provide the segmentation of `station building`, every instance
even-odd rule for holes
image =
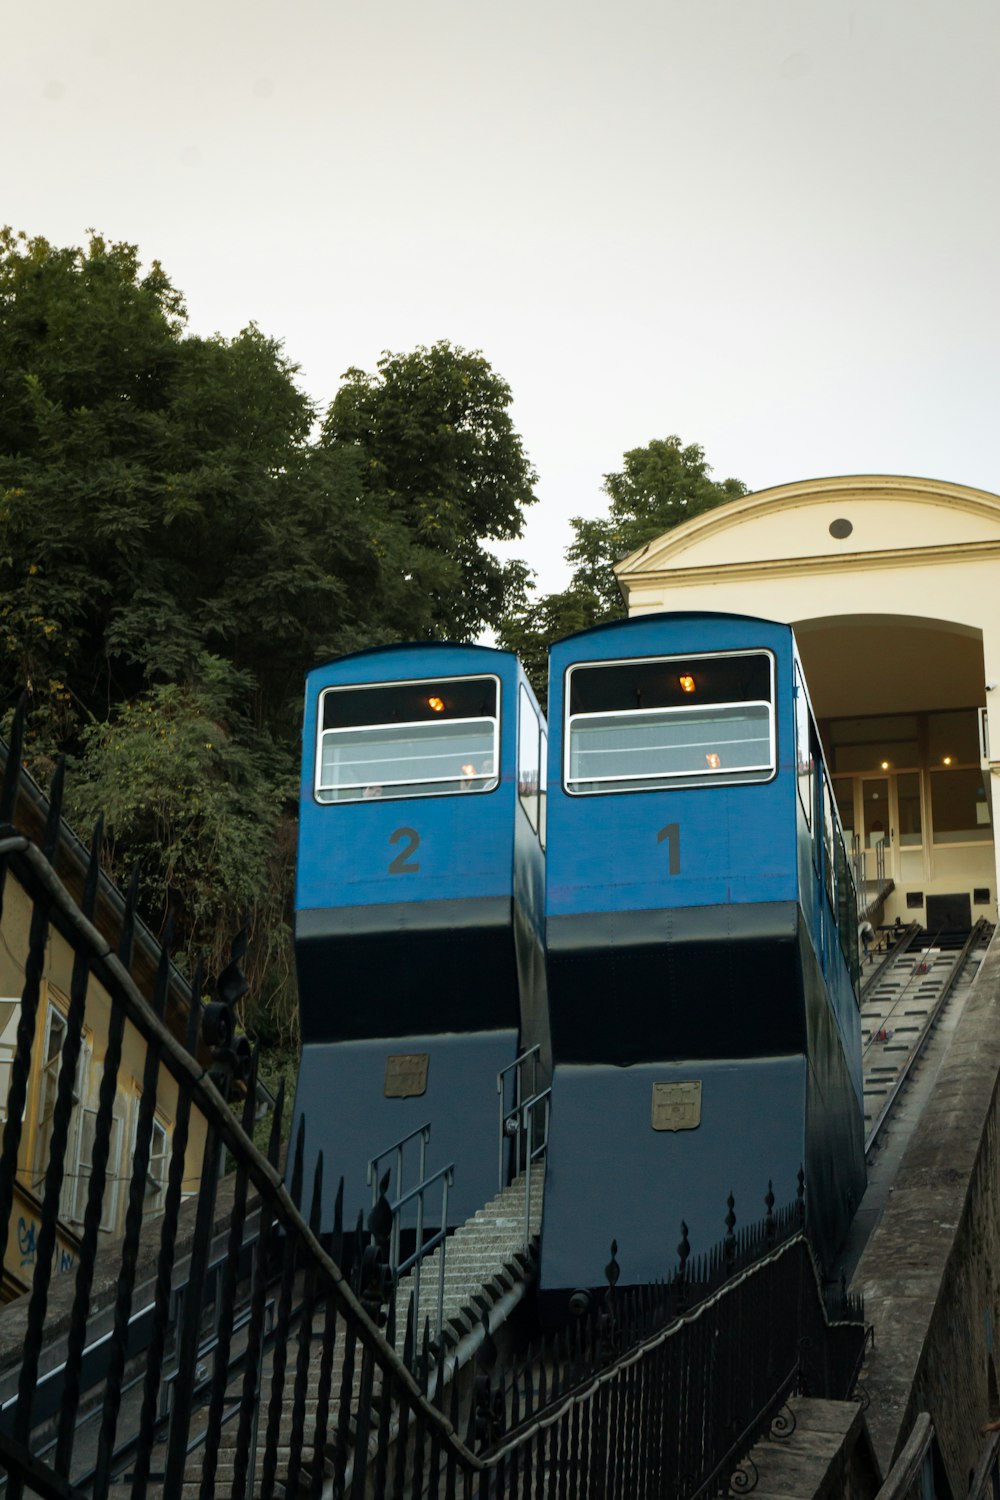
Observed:
[[[665,610],[702,610],[744,613],[789,623],[795,630],[842,820],[867,888],[884,893],[883,920],[919,921],[929,929],[966,927],[981,917],[996,921],[1000,868],[994,837],[1000,764],[1000,495],[944,482],[895,476],[865,475],[808,480],[756,492],[691,519],[625,558],[615,569],[630,616]]]

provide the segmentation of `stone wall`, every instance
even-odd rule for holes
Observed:
[[[930,1413],[953,1495],[964,1495],[982,1448],[981,1423],[996,1412],[1000,1325],[1000,933],[984,961],[939,1074],[933,1094],[900,1168],[885,1212],[859,1264],[852,1289],[865,1295],[866,1315],[875,1327],[875,1344],[864,1381],[871,1399],[867,1423],[883,1473],[887,1471],[910,1433],[919,1410]]]

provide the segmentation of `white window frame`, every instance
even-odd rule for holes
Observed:
[[[775,657],[770,649],[761,647],[732,651],[717,651],[677,655],[603,660],[575,663],[567,669],[564,680],[563,788],[569,796],[611,795],[623,792],[648,790],[652,791],[687,788],[696,789],[720,785],[766,784],[777,776]],[[603,783],[614,782],[613,786],[604,785],[588,789],[575,784],[570,775],[573,724],[579,719],[593,720],[626,715],[636,718],[657,714],[688,713],[695,711],[709,712],[723,708],[767,706],[769,763],[718,770],[665,772],[653,774],[629,773],[616,777],[595,778]],[[740,700],[733,703],[685,704],[672,708],[612,710],[570,714],[570,699],[573,675],[578,671],[588,669],[692,662],[762,655],[768,661],[770,681],[770,700]],[[663,782],[671,782],[673,787],[664,787]],[[759,771],[768,771],[768,775],[760,776]]]
[[[69,1031],[68,1014],[54,1001],[53,992],[49,987],[43,1046],[44,1060],[37,1071],[39,1075],[34,1150],[31,1179],[36,1192],[43,1188],[51,1149],[52,1125],[58,1094],[58,1085],[64,1050]],[[60,1200],[60,1217],[66,1218],[74,1200],[82,1136],[83,1098],[91,1064],[92,1046],[85,1033],[82,1037],[73,1086],[71,1109],[64,1158],[64,1177]],[[62,1037],[57,1054],[49,1060],[48,1053],[55,1016],[62,1029]],[[43,1114],[49,1077],[54,1079],[51,1114]]]
[[[321,781],[323,744],[326,736],[345,732],[341,730],[323,729],[324,703],[328,695],[370,688],[419,687],[425,682],[429,688],[442,684],[477,680],[494,682],[496,691],[496,713],[492,720],[482,715],[439,721],[454,725],[493,722],[492,756],[494,770],[488,777],[476,778],[487,782],[485,786],[473,786],[463,791],[454,778],[427,778],[380,782],[384,795],[378,800],[405,800],[410,798],[461,795],[492,792],[500,783],[500,723],[502,711],[502,685],[499,677],[494,674],[477,672],[448,677],[434,677],[345,684],[327,687],[319,694],[314,755],[313,798],[322,807],[350,804],[364,800],[363,793],[368,782],[351,783],[334,788],[325,786]],[[389,727],[400,729],[420,729],[436,721],[422,720],[391,725],[374,722],[370,725],[351,725],[349,729]],[[358,796],[325,800],[319,794],[325,790],[345,791],[357,788]],[[452,783],[442,791],[421,791],[414,788],[439,785],[442,780]],[[394,787],[402,788],[397,793],[389,789]]]
[[[149,1216],[154,1217],[163,1211],[164,1201],[167,1188],[171,1155],[171,1139],[167,1123],[156,1113],[153,1117],[149,1159],[146,1176],[146,1187],[143,1203],[143,1217]],[[158,1139],[163,1145],[158,1152],[156,1147]]]
[[[129,1096],[118,1090],[113,1107],[99,1230],[114,1235],[118,1229],[119,1207],[121,1199],[121,1185],[131,1158],[124,1149],[129,1135],[127,1128],[130,1105]],[[95,1121],[100,1107],[98,1102],[83,1104],[79,1111],[79,1122],[75,1139],[75,1165],[74,1188],[66,1215],[69,1222],[82,1224],[85,1216],[92,1170],[92,1160],[84,1161],[85,1120],[89,1117]]]
[[[12,1066],[16,1050],[16,1040],[21,1011],[21,997],[0,996],[0,1006],[10,1006],[11,1008],[0,1031],[0,1122],[5,1122],[7,1118],[7,1106],[12,1074]],[[27,1109],[27,1093],[22,1114],[23,1119]]]

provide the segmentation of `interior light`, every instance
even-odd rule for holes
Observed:
[[[705,757],[708,767],[713,770],[718,770],[721,766],[721,759],[719,754],[715,752],[708,752]]]
[[[695,679],[689,674],[685,674],[678,677],[679,684],[683,692],[688,693],[693,693],[696,689]]]
[[[949,767],[952,763],[952,756],[943,756],[943,764]]]
[[[888,770],[890,766],[890,762],[888,760],[884,760],[880,762],[882,770]]]
[[[427,704],[434,712],[439,713],[443,711],[445,705],[442,699],[437,696],[432,696],[427,699]]]

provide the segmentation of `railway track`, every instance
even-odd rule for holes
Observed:
[[[915,926],[905,930],[891,955],[873,973],[863,988],[861,1008],[866,1151],[870,1156],[906,1082],[926,1048],[948,1002],[959,987],[967,987],[973,981],[993,933],[993,925],[981,920],[968,935],[940,932],[932,937]]]

